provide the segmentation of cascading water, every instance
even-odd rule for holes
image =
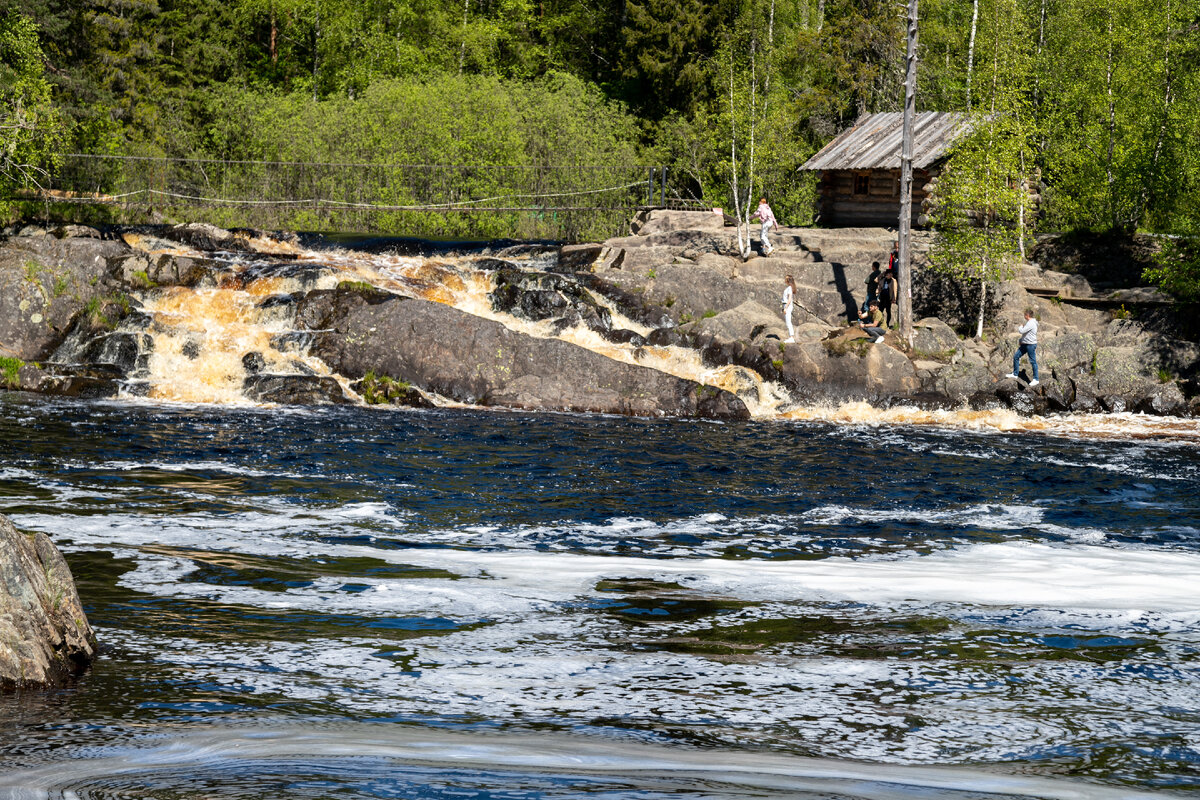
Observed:
[[[1004,409],[927,411],[904,405],[881,409],[862,402],[816,405],[798,404],[786,389],[742,365],[708,366],[694,348],[613,341],[585,324],[564,325],[555,319],[530,320],[496,308],[493,298],[498,268],[537,274],[553,265],[554,256],[534,250],[508,254],[422,256],[333,248],[315,250],[273,242],[277,258],[217,253],[222,268],[214,286],[151,288],[135,295],[140,310],[100,343],[70,339],[57,356],[62,362],[78,358],[90,346],[92,361],[121,358],[129,366],[125,394],[186,403],[248,404],[258,402],[246,389],[251,375],[316,376],[336,384],[348,400],[362,401],[349,382],[308,351],[311,333],[296,324],[295,295],[355,283],[394,294],[444,304],[530,337],[562,340],[622,363],[639,366],[731,392],[742,400],[755,419],[818,420],[874,426],[909,424],[1000,430],[1023,430],[1118,435],[1200,437],[1194,424],[1170,418],[1122,414],[1025,417]],[[612,327],[646,337],[652,328],[628,317],[607,299],[581,288],[590,303],[602,309]],[[128,242],[151,254],[201,257],[201,253],[157,240],[127,237]],[[442,397],[427,395],[437,405],[459,405]]]

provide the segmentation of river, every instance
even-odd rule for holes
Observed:
[[[1131,417],[1033,431],[847,411],[730,424],[470,410],[280,409],[131,400],[85,402],[0,394],[0,509],[20,528],[47,532],[67,556],[103,650],[92,669],[60,691],[0,695],[0,797],[161,798],[799,798],[1105,798],[1193,794],[1200,789],[1200,455],[1195,423],[1178,423],[1162,436]]]

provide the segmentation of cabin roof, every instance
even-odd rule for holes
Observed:
[[[903,126],[903,112],[884,112],[863,115],[849,128],[837,136],[802,166],[801,170],[873,169],[899,169],[901,165],[901,153]],[[944,157],[953,141],[968,125],[968,115],[962,113],[927,111],[914,114],[913,167],[923,169]]]

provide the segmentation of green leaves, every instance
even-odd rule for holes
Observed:
[[[1166,292],[1184,302],[1200,303],[1200,238],[1192,237],[1181,237],[1168,242],[1155,257],[1156,266],[1146,269],[1143,278],[1158,286]]]
[[[48,170],[53,169],[61,154],[64,130],[61,116],[51,103],[51,89],[43,74],[44,62],[35,24],[25,16],[12,12],[0,20],[0,186],[6,194],[15,189],[41,185]]]

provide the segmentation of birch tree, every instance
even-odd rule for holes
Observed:
[[[955,144],[938,183],[934,224],[936,235],[930,261],[935,269],[978,284],[979,296],[974,337],[982,338],[987,306],[989,283],[1009,278],[1022,255],[1022,245],[1027,223],[1029,149],[1032,137],[1032,117],[1025,92],[1030,66],[1026,32],[1015,0],[990,0],[985,60],[987,82],[981,85],[980,104],[970,116],[969,129]]]
[[[729,184],[737,227],[738,250],[743,259],[749,258],[751,252],[750,217],[756,198],[757,161],[759,145],[759,128],[770,113],[773,60],[775,45],[775,0],[755,0],[747,5],[723,50],[723,60],[728,66],[729,158]]]

